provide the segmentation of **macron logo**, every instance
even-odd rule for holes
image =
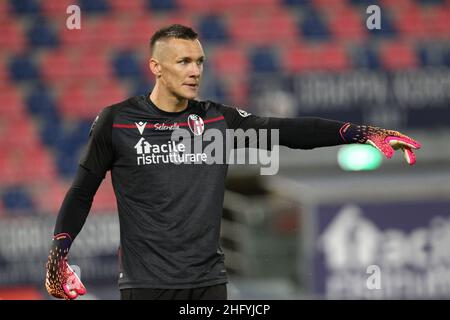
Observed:
[[[142,135],[144,130],[147,123],[148,122],[142,122],[142,121],[138,123],[135,122],[136,125],[141,135]]]

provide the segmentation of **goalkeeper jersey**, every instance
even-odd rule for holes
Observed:
[[[194,143],[212,129],[226,137],[226,129],[280,129],[279,144],[294,148],[310,149],[319,146],[344,144],[338,132],[343,122],[314,118],[304,118],[286,119],[259,117],[239,109],[210,101],[189,101],[186,110],[179,112],[165,112],[154,105],[147,95],[133,97],[115,105],[104,108],[93,123],[87,145],[80,160],[80,165],[102,178],[110,170],[117,203],[120,227],[119,271],[118,280],[119,288],[159,288],[178,289],[199,287],[228,282],[224,261],[224,254],[220,245],[220,226],[225,188],[225,179],[228,167],[226,163],[208,163],[208,154],[202,149],[197,151]],[[222,145],[225,155],[227,148],[224,137]],[[176,133],[183,133],[178,140],[173,138]],[[203,141],[202,146],[207,146],[208,142]]]

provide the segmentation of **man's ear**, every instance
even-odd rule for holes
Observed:
[[[149,61],[149,67],[151,71],[157,78],[161,77],[161,66],[159,62],[155,59],[154,58],[150,58]]]

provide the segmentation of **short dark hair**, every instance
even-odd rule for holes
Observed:
[[[198,35],[192,28],[182,25],[178,24],[175,24],[162,28],[155,32],[151,38],[150,43],[150,49],[152,53],[154,46],[158,40],[170,38],[184,39],[189,40],[193,40],[198,39]]]

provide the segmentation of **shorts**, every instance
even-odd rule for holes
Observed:
[[[165,289],[143,288],[120,289],[121,300],[227,300],[227,289],[226,284],[220,284],[216,285],[189,289]]]

